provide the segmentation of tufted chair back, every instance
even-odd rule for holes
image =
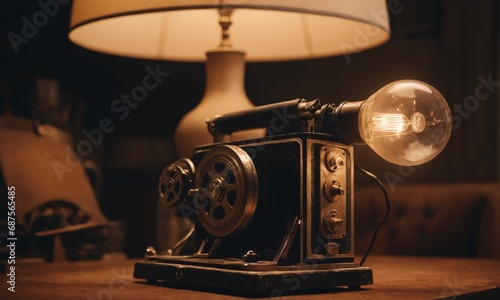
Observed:
[[[500,258],[500,183],[466,183],[464,184],[400,184],[388,189],[392,204],[390,216],[381,229],[372,253],[377,254],[434,256],[473,257]],[[385,212],[385,204],[382,191],[376,186],[371,186],[355,189],[355,245],[357,253],[363,254],[367,249],[375,227]]]

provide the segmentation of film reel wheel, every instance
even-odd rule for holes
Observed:
[[[184,199],[193,182],[194,174],[194,164],[188,159],[180,159],[165,168],[160,176],[158,188],[160,201],[168,206],[174,206],[180,204]]]
[[[210,234],[220,237],[226,236],[246,227],[253,216],[257,203],[257,175],[255,167],[251,159],[245,151],[238,147],[227,145],[220,145],[211,149],[203,158],[199,165],[199,170],[196,175],[194,192],[195,198],[195,203],[200,212],[199,219],[203,226]]]

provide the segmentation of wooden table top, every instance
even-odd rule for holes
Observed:
[[[145,281],[132,278],[135,260],[114,259],[105,261],[61,262],[47,263],[38,261],[32,262],[17,262],[15,273],[15,293],[8,292],[6,282],[6,274],[0,274],[0,299],[85,299],[89,300],[100,299],[233,299],[248,299],[250,295],[234,295],[206,289],[185,289],[170,285],[147,285]],[[391,256],[373,256],[368,258],[365,265],[373,269],[375,284],[363,286],[360,290],[351,290],[340,288],[307,294],[307,299],[431,299],[441,298],[460,299],[500,299],[500,260],[413,257]],[[285,295],[282,299],[303,299],[304,295]],[[250,297],[254,299],[267,298],[263,296]]]

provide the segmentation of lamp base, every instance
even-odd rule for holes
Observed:
[[[206,82],[205,93],[199,104],[181,119],[174,133],[174,141],[178,157],[191,157],[194,148],[200,145],[212,143],[213,140],[207,128],[206,120],[225,113],[253,108],[254,106],[247,96],[244,87],[245,53],[240,51],[228,49],[218,49],[207,53],[206,72]],[[255,129],[236,133],[231,136],[231,141],[260,138],[265,136],[265,129]]]

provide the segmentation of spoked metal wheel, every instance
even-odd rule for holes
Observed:
[[[194,166],[191,160],[187,159],[180,159],[165,168],[160,176],[158,188],[160,201],[168,206],[174,206],[183,202],[187,195],[188,191],[192,186],[194,175]]]
[[[211,234],[218,237],[223,237],[231,234],[246,227],[252,218],[256,209],[258,197],[258,188],[257,173],[254,165],[251,159],[246,152],[237,146],[227,145],[221,145],[213,148],[205,155],[199,165],[195,180],[194,198],[195,204],[199,211],[199,219],[204,228]]]

